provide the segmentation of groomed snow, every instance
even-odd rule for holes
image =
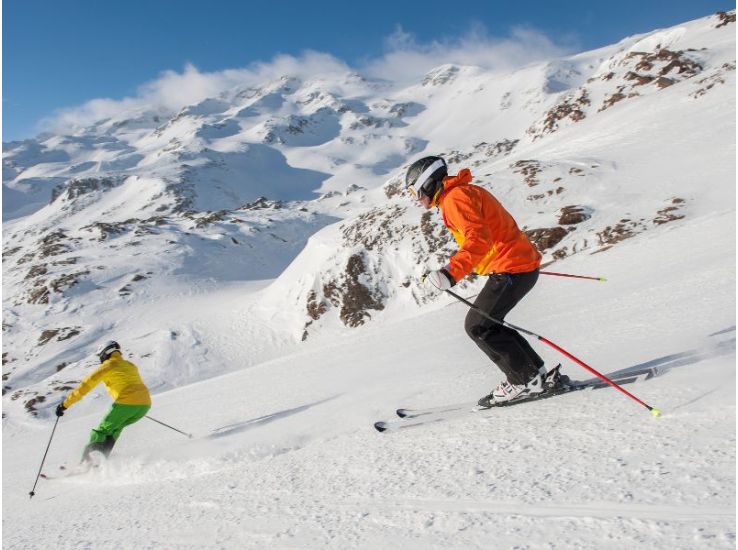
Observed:
[[[27,497],[52,424],[7,422],[4,427],[4,546],[8,548],[490,548],[733,548],[735,544],[735,317],[734,214],[701,217],[685,227],[667,228],[635,238],[606,253],[575,257],[556,265],[559,271],[606,276],[605,283],[542,276],[533,292],[512,314],[509,320],[546,336],[604,373],[642,364],[673,366],[659,377],[627,386],[630,391],[664,412],[660,419],[612,389],[573,394],[396,433],[378,434],[371,422],[392,417],[395,407],[442,404],[481,397],[500,377],[463,334],[464,306],[455,303],[407,322],[380,325],[328,342],[309,343],[300,351],[237,372],[155,395],[151,416],[196,436],[191,440],[146,419],[126,430],[109,462],[99,471],[75,478],[39,482],[35,498]],[[87,409],[73,408],[60,420],[45,470],[76,460],[90,430],[109,403],[102,397]],[[244,334],[259,329],[247,323],[222,334],[220,344],[248,365],[250,352],[238,345]],[[204,316],[220,323],[238,322],[239,310],[203,311]],[[581,368],[564,360],[564,372],[577,379],[590,378]],[[562,358],[536,342],[550,366]]]

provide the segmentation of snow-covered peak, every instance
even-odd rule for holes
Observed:
[[[209,346],[211,356],[187,363],[187,374],[170,381],[166,358],[185,356],[183,349],[202,340],[192,313],[181,312],[140,325],[133,321],[157,304],[183,296],[204,296],[223,285],[243,286],[244,300],[227,305],[263,328],[255,347],[254,363],[278,350],[349,330],[413,316],[438,304],[417,282],[422,270],[443,265],[455,248],[436,211],[423,211],[402,193],[402,178],[409,163],[423,155],[444,154],[452,171],[470,167],[475,182],[497,195],[550,263],[578,255],[601,254],[640,234],[658,234],[734,204],[734,193],[735,23],[727,13],[628,38],[611,46],[506,72],[449,64],[440,66],[406,87],[348,72],[310,77],[287,75],[260,84],[238,87],[174,111],[136,106],[83,128],[5,144],[3,156],[3,276],[8,395],[20,404],[54,391],[57,367],[78,376],[89,346],[110,330],[141,344],[142,353],[157,354],[162,389],[223,371],[226,360]],[[472,292],[479,281],[467,281],[460,288]]]

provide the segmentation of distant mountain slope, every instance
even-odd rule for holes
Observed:
[[[443,65],[406,89],[351,73],[334,80],[303,80],[288,75],[256,88],[238,89],[171,113],[147,109],[126,112],[72,132],[3,144],[3,374],[5,399],[31,412],[84,374],[84,363],[94,343],[110,335],[138,343],[142,357],[151,354],[157,370],[153,385],[171,387],[243,365],[232,364],[217,345],[217,321],[195,331],[204,311],[180,312],[167,327],[149,326],[144,317],[162,295],[204,296],[235,284],[243,286],[244,301],[221,304],[238,308],[244,321],[263,325],[258,341],[244,341],[256,358],[313,337],[378,320],[410,316],[434,300],[416,281],[425,266],[441,265],[454,248],[435,212],[423,212],[402,194],[402,179],[408,163],[425,154],[444,154],[453,170],[470,167],[477,183],[490,189],[508,208],[550,262],[579,253],[599,253],[643,231],[662,231],[735,206],[735,17],[732,11],[624,40],[612,46],[502,74],[471,67]],[[204,351],[196,360],[183,354],[196,341]],[[187,367],[172,373],[173,358]]]

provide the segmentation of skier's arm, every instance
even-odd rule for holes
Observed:
[[[68,408],[81,399],[101,381],[110,367],[104,363],[84,379],[80,383],[73,391],[68,394],[63,403],[64,408]]]
[[[458,282],[470,274],[473,270],[491,250],[493,246],[493,241],[488,224],[483,218],[480,204],[474,204],[474,199],[467,195],[460,194],[452,201],[448,201],[444,208],[444,213],[448,224],[463,235],[464,240],[456,254],[449,261],[447,269],[454,280]]]

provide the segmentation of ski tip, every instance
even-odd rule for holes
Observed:
[[[387,427],[386,423],[381,421],[379,422],[374,423],[374,427],[379,433],[386,431]]]
[[[405,418],[411,412],[407,409],[401,408],[396,410],[396,415],[401,418]]]

